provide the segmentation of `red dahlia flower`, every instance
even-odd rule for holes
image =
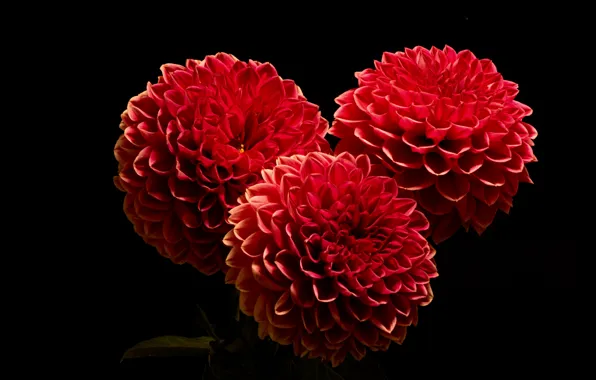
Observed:
[[[417,323],[417,306],[429,304],[433,297],[429,279],[438,276],[433,258],[435,251],[420,233],[428,227],[428,220],[416,208],[415,200],[398,198],[398,186],[393,178],[370,175],[370,162],[367,155],[353,156],[346,152],[336,157],[321,153],[311,153],[305,156],[279,157],[277,167],[263,170],[264,183],[249,187],[237,206],[230,211],[230,221],[235,227],[225,236],[224,243],[232,248],[226,261],[230,267],[225,282],[235,284],[240,293],[240,309],[259,323],[259,337],[267,336],[281,344],[293,344],[296,355],[322,358],[338,365],[349,351],[358,361],[366,354],[366,346],[373,350],[386,350],[392,340],[401,344],[406,334],[406,326]]]
[[[381,62],[375,61],[375,69],[367,69],[356,74],[359,86],[340,95],[335,101],[340,105],[329,133],[343,139],[338,145],[336,152],[367,153],[384,164],[394,175],[400,188],[408,190],[428,217],[431,224],[433,240],[438,243],[455,233],[462,224],[466,230],[471,226],[480,234],[491,224],[498,208],[508,213],[520,182],[531,182],[525,164],[536,160],[532,150],[533,140],[537,135],[536,129],[521,120],[532,113],[530,108],[514,99],[518,92],[516,83],[504,80],[489,59],[477,59],[468,49],[457,53],[447,45],[442,51],[434,47],[430,51],[420,47],[395,53],[384,53]]]
[[[252,61],[245,63],[231,55],[220,53],[202,60],[188,60],[185,66],[166,64],[161,67],[162,74],[156,84],[148,83],[146,91],[131,99],[119,125],[125,131],[115,146],[115,155],[119,163],[119,174],[115,179],[116,186],[126,192],[124,208],[136,231],[147,243],[156,247],[161,255],[168,257],[175,263],[190,263],[206,275],[225,268],[224,259],[228,249],[222,243],[222,238],[231,228],[227,223],[228,210],[237,204],[237,199],[247,187],[261,181],[260,170],[274,166],[276,156],[323,150],[329,151],[328,143],[323,138],[328,128],[328,122],[321,117],[317,106],[307,101],[293,81],[281,79],[271,64]]]

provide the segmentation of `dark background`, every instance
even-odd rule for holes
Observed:
[[[242,60],[252,59],[273,64],[283,78],[294,79],[310,102],[320,105],[324,117],[331,121],[336,108],[334,98],[357,83],[353,73],[371,67],[384,51],[395,52],[407,48],[451,45],[455,50],[469,49],[479,58],[491,58],[505,79],[518,83],[521,91],[516,99],[532,107],[535,113],[526,119],[539,131],[534,152],[540,161],[527,167],[535,185],[521,184],[509,217],[501,212],[482,237],[462,231],[437,247],[437,260],[440,276],[432,282],[435,298],[429,306],[420,309],[420,325],[410,328],[404,344],[379,355],[384,362],[406,367],[411,361],[450,358],[453,367],[468,367],[479,356],[492,368],[513,368],[537,360],[543,370],[556,363],[565,364],[579,349],[581,328],[575,320],[577,296],[576,285],[576,226],[580,213],[569,196],[568,185],[577,174],[573,172],[571,134],[559,133],[572,101],[557,96],[566,84],[555,73],[562,60],[557,41],[575,37],[563,35],[564,17],[545,19],[517,16],[513,10],[497,17],[486,17],[482,13],[464,10],[435,17],[409,17],[395,10],[360,8],[345,15],[323,15],[312,11],[290,19],[288,10],[281,16],[230,16],[222,10],[198,17],[195,23],[159,25],[169,12],[154,9],[152,15],[122,15],[106,21],[108,33],[93,40],[102,54],[94,58],[102,64],[100,88],[111,89],[101,102],[101,159],[104,163],[103,184],[105,188],[99,204],[108,219],[103,224],[105,240],[98,243],[107,249],[105,284],[101,291],[106,304],[106,321],[109,325],[108,363],[131,375],[157,365],[174,369],[193,368],[195,362],[175,359],[159,360],[154,359],[117,363],[125,350],[140,341],[162,335],[194,335],[195,304],[200,304],[215,322],[230,309],[221,302],[226,290],[221,274],[206,278],[188,266],[174,265],[137,237],[122,210],[123,194],[113,187],[111,178],[118,170],[112,151],[119,134],[119,117],[130,97],[144,91],[147,81],[156,81],[161,63],[184,63],[187,58],[203,59],[204,55],[227,51]]]

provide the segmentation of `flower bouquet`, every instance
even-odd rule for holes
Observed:
[[[263,377],[282,378],[362,378],[362,371],[374,379],[380,368],[369,360],[371,351],[386,351],[392,343],[402,344],[409,327],[418,323],[418,309],[433,301],[431,280],[439,275],[434,258],[438,245],[463,227],[481,234],[491,224],[498,210],[508,213],[520,182],[532,183],[525,165],[536,160],[531,147],[538,132],[522,119],[532,113],[529,107],[515,100],[518,85],[504,79],[490,60],[477,58],[468,50],[457,52],[447,46],[443,49],[418,47],[395,53],[383,53],[381,61],[357,74],[358,86],[339,95],[332,127],[292,80],[282,79],[271,63],[245,62],[225,53],[186,62],[186,66],[165,64],[156,83],[148,83],[145,91],[131,99],[119,125],[123,132],[114,148],[119,170],[114,184],[125,193],[124,211],[143,240],[176,264],[190,264],[205,276],[222,272],[237,310],[235,332],[225,339],[219,337],[202,311],[204,338],[160,337],[140,343],[125,353],[124,359],[155,355],[208,355],[203,378]],[[334,147],[325,138],[330,135],[340,139]]]

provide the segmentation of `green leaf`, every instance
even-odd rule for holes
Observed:
[[[234,353],[239,353],[243,351],[246,347],[246,345],[244,341],[240,338],[238,338],[233,341],[225,346],[224,348],[227,352]]]
[[[191,356],[200,356],[209,354],[210,350],[210,344],[214,339],[210,337],[191,338],[175,336],[163,336],[141,342],[131,348],[125,352],[121,360],[127,359],[151,357]]]
[[[200,326],[208,335],[216,340],[220,340],[216,333],[215,332],[214,328],[209,321],[207,316],[205,312],[203,311],[199,305],[197,305],[198,318],[198,322]]]

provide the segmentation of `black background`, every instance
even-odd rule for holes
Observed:
[[[290,9],[281,15],[256,17],[238,14],[233,19],[223,9],[208,15],[198,13],[194,23],[160,25],[160,18],[170,18],[167,10],[154,9],[152,15],[123,15],[106,22],[106,34],[95,38],[96,48],[104,53],[94,58],[102,64],[100,88],[110,89],[101,101],[101,129],[100,140],[104,190],[98,205],[106,215],[102,225],[104,240],[98,243],[107,250],[105,284],[102,291],[109,328],[108,363],[131,375],[157,364],[172,368],[172,375],[180,368],[193,368],[194,362],[167,359],[118,363],[123,352],[137,342],[161,335],[191,335],[195,305],[199,303],[215,321],[230,309],[221,302],[226,289],[222,274],[206,278],[189,267],[174,265],[137,237],[122,210],[123,194],[112,186],[112,176],[118,172],[112,149],[119,135],[119,117],[129,98],[143,91],[148,81],[156,81],[161,63],[184,63],[187,58],[203,59],[204,55],[227,51],[242,60],[252,59],[273,64],[283,78],[294,79],[310,102],[320,105],[324,117],[331,121],[336,108],[334,98],[357,83],[353,73],[371,67],[384,51],[394,52],[420,45],[424,47],[451,45],[455,50],[469,49],[479,58],[491,58],[506,79],[520,84],[519,100],[535,110],[526,120],[539,131],[534,152],[540,161],[527,166],[535,185],[521,184],[509,217],[501,212],[482,237],[462,231],[437,247],[439,277],[432,282],[435,300],[420,310],[420,325],[410,328],[404,344],[379,355],[384,362],[406,367],[411,361],[450,358],[455,367],[471,366],[472,357],[482,357],[493,368],[512,368],[536,359],[543,363],[565,363],[580,350],[580,329],[574,321],[577,307],[575,230],[579,212],[569,197],[568,185],[576,175],[571,168],[573,145],[564,140],[573,137],[559,132],[572,101],[555,96],[565,84],[552,73],[561,59],[556,41],[574,36],[563,37],[563,18],[538,20],[505,12],[508,16],[486,18],[479,12],[461,11],[439,17],[412,17],[394,10],[362,7],[341,16],[307,12],[299,17],[289,17]]]

